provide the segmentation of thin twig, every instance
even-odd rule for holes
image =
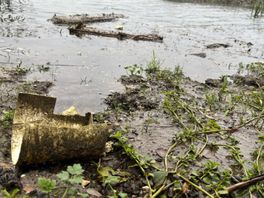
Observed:
[[[237,190],[247,188],[259,182],[264,180],[264,174],[261,175],[253,178],[252,178],[246,181],[240,182],[229,187],[227,189],[228,192],[231,193]]]

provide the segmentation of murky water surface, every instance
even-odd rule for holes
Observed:
[[[45,73],[35,72],[29,75],[28,79],[51,80],[57,85],[52,88],[51,95],[58,97],[57,112],[74,104],[81,113],[89,111],[98,111],[103,110],[102,99],[113,90],[121,90],[122,86],[117,81],[121,74],[125,74],[125,66],[133,64],[145,64],[150,60],[153,50],[162,61],[164,66],[172,68],[177,65],[182,65],[185,74],[196,80],[202,81],[209,77],[217,77],[223,74],[235,72],[227,68],[230,63],[234,65],[240,62],[264,61],[264,19],[252,19],[250,10],[241,8],[183,3],[179,3],[163,0],[80,0],[76,1],[70,0],[50,0],[46,1],[40,0],[13,0],[9,5],[2,0],[0,15],[0,59],[1,65],[17,65],[21,60],[24,65],[32,65],[33,70],[37,70],[37,65],[46,64],[50,65],[50,71]],[[113,31],[117,25],[122,25],[125,31],[131,33],[156,33],[164,36],[164,43],[138,42],[128,40],[122,41],[112,38],[105,38],[93,36],[87,36],[81,39],[68,34],[67,27],[57,26],[48,21],[55,13],[62,15],[87,13],[91,15],[112,12],[125,15],[128,17],[114,22],[93,24],[93,26]],[[228,48],[207,49],[206,45],[213,43],[227,43],[232,46]],[[202,58],[191,54],[205,52],[207,57]]]

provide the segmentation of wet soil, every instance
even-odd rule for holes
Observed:
[[[176,135],[182,131],[182,127],[179,122],[175,121],[168,111],[164,108],[165,92],[176,91],[183,94],[182,99],[188,103],[199,106],[201,112],[208,108],[208,104],[205,103],[205,94],[209,92],[218,92],[221,88],[223,82],[223,78],[214,80],[212,79],[202,83],[194,81],[187,77],[181,76],[181,84],[174,84],[174,78],[160,78],[163,76],[173,74],[168,70],[163,70],[158,74],[147,73],[146,77],[136,75],[122,76],[120,80],[125,87],[125,91],[121,93],[115,92],[109,95],[105,100],[108,108],[103,112],[94,115],[94,122],[100,122],[109,121],[113,123],[117,126],[113,131],[126,131],[125,135],[128,139],[128,143],[132,145],[137,152],[151,160],[155,160],[156,165],[162,168],[165,155],[168,149],[174,141]],[[113,185],[112,187],[119,192],[127,193],[129,197],[148,197],[147,183],[138,166],[135,166],[135,161],[129,157],[118,144],[115,139],[110,138],[110,142],[114,145],[99,159],[90,160],[88,159],[81,159],[60,163],[28,167],[20,167],[17,181],[24,190],[29,191],[32,197],[39,197],[44,196],[37,189],[37,179],[41,176],[51,178],[56,178],[56,174],[74,163],[81,163],[85,171],[84,178],[91,183],[85,188],[80,190],[83,192],[92,192],[91,197],[105,197],[113,194],[112,189],[108,186],[103,185],[101,176],[98,173],[98,163],[102,167],[110,167],[114,170],[125,171],[127,175],[123,181]],[[47,82],[26,82],[19,76],[11,78],[15,71],[2,71],[2,77],[5,88],[2,87],[4,93],[8,93],[9,95],[1,94],[9,100],[3,103],[2,110],[14,109],[16,99],[17,89],[24,91],[26,90],[42,94],[46,94],[51,84]],[[249,126],[235,131],[229,134],[238,141],[238,145],[245,160],[251,161],[252,153],[259,145],[255,143],[259,135],[250,124]],[[213,112],[207,109],[207,115],[218,122],[221,127],[231,129],[239,123],[239,118],[242,114],[245,118],[252,116],[250,112],[246,112],[239,107],[228,116],[221,110]],[[213,152],[209,148],[205,148],[201,155],[201,161],[213,160],[219,162],[222,168],[228,168],[233,166],[233,161],[228,152],[221,148]],[[246,93],[261,88],[254,85],[260,84],[255,76],[255,84],[250,84],[244,83],[247,78],[239,74],[239,80],[230,81],[228,85],[230,92],[240,92],[241,90]],[[4,162],[10,161],[10,153],[9,155],[11,126],[0,131],[4,133],[4,140],[1,152],[1,157]],[[183,145],[172,152],[173,156],[182,155],[187,147]],[[202,197],[196,190],[192,189],[186,195],[189,197]],[[168,188],[164,193],[168,197],[175,196],[173,188]],[[209,141],[214,141],[223,142],[222,138],[212,135]],[[183,121],[186,126],[191,125],[190,120],[184,117],[186,113],[182,112],[183,117]],[[236,169],[236,176],[243,176],[242,172]],[[169,167],[173,167],[175,162],[169,159]],[[5,92],[6,89],[13,90],[13,92]],[[229,77],[237,79],[238,75]],[[201,114],[199,119],[203,119],[202,112]],[[195,166],[198,169],[203,167]]]

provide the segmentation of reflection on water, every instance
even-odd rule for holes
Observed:
[[[12,10],[10,8],[11,0],[0,0],[0,2],[1,10],[6,7],[8,10]]]
[[[116,81],[120,76],[125,73],[124,66],[135,64],[146,64],[151,57],[153,49],[166,67],[182,66],[186,74],[196,80],[202,81],[209,77],[215,77],[235,71],[228,70],[228,65],[243,62],[260,61],[264,59],[264,19],[253,20],[250,16],[250,10],[241,8],[204,5],[157,0],[80,0],[76,1],[70,0],[29,0],[13,0],[9,2],[1,0],[0,23],[0,61],[2,65],[15,65],[22,61],[24,65],[49,64],[52,72],[46,73],[34,73],[28,78],[41,80],[46,79],[53,81],[56,85],[50,93],[54,96],[59,97],[59,111],[72,105],[82,108],[84,112],[88,110],[96,111],[101,109],[102,99],[112,90],[122,89]],[[134,33],[156,33],[164,36],[164,43],[158,43],[127,41],[119,41],[115,39],[91,36],[87,36],[82,39],[69,35],[67,27],[54,25],[48,21],[54,14],[74,14],[87,13],[91,15],[102,13],[111,13],[124,14],[127,18],[108,23],[92,24],[92,26],[114,31],[116,26],[122,25],[125,32]],[[230,48],[207,49],[206,45],[214,43],[228,43]],[[204,59],[190,54],[203,53],[207,55]],[[82,79],[88,79],[86,84],[81,83]],[[249,41],[253,46],[248,46]]]
[[[0,30],[0,35],[4,37],[20,37],[31,36],[33,35],[31,31],[29,29],[27,22],[25,22],[25,17],[23,13],[26,9],[28,11],[29,1],[25,0],[0,0],[0,19],[1,23]]]

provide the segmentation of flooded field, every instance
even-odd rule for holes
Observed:
[[[62,2],[58,0],[47,1],[33,0],[13,0],[10,5],[2,1],[0,13],[1,24],[0,29],[0,63],[4,66],[17,66],[21,61],[23,66],[30,66],[34,72],[28,75],[28,79],[39,80],[51,80],[55,85],[51,90],[50,95],[58,97],[57,111],[61,111],[74,104],[82,113],[89,111],[99,111],[103,109],[102,100],[112,91],[120,91],[123,87],[116,81],[122,74],[126,73],[124,66],[135,64],[146,64],[151,58],[153,50],[160,59],[165,67],[173,68],[177,65],[181,65],[185,74],[195,80],[202,81],[209,77],[218,77],[224,74],[233,73],[237,68],[228,68],[229,64],[235,65],[241,62],[264,61],[264,19],[251,19],[251,10],[242,8],[195,4],[187,3],[180,3],[162,0],[137,0],[133,1],[123,0],[114,1],[110,0],[99,1],[95,0],[88,1],[82,0],[76,1],[66,0]],[[116,26],[123,26],[125,32],[134,33],[156,33],[164,37],[164,43],[156,43],[130,40],[122,41],[112,38],[107,38],[92,36],[88,36],[81,38],[69,34],[67,27],[54,25],[48,20],[55,14],[62,15],[87,13],[91,15],[113,12],[119,14],[124,14],[126,18],[112,22],[92,24],[92,26],[114,31]],[[223,43],[231,46],[210,49],[205,46],[215,43]],[[38,65],[50,66],[49,72],[38,72]],[[203,57],[192,55],[198,53],[203,53]]]

